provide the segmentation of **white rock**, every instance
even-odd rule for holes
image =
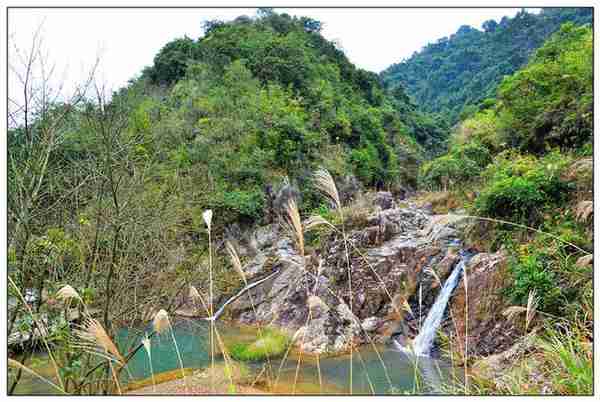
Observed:
[[[377,329],[381,320],[377,317],[376,316],[372,316],[365,319],[361,324],[362,329],[368,332],[371,332]]]

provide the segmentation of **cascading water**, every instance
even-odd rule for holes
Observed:
[[[457,285],[465,266],[470,259],[471,255],[466,253],[461,253],[461,259],[447,279],[434,304],[431,308],[419,333],[412,342],[412,350],[415,355],[420,355],[427,356],[433,344],[437,330],[440,325],[449,300],[453,291]]]
[[[253,283],[249,284],[243,288],[236,294],[230,298],[216,311],[212,317],[203,318],[208,321],[213,321],[217,320],[224,310],[229,304],[237,299],[249,290],[266,281],[274,276],[279,273],[279,269],[266,277],[259,280]]]

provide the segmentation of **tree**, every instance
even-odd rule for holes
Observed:
[[[43,302],[42,294],[52,267],[48,258],[51,244],[36,241],[43,238],[47,220],[66,197],[78,189],[87,178],[82,178],[66,187],[56,185],[53,169],[52,157],[63,141],[64,129],[70,115],[85,100],[86,94],[92,82],[99,60],[98,58],[89,70],[88,78],[68,93],[60,82],[55,82],[55,66],[48,63],[49,58],[43,42],[43,32],[41,24],[33,35],[31,48],[24,50],[14,47],[9,61],[10,82],[15,84],[16,88],[9,88],[9,121],[8,142],[10,150],[8,154],[8,189],[7,193],[8,215],[8,248],[14,250],[14,258],[9,265],[9,274],[22,289],[35,289],[36,298],[34,308],[38,313]],[[24,305],[9,311],[9,335],[15,322],[24,309]],[[21,373],[20,368],[8,393],[13,392],[20,379]],[[30,327],[30,338],[36,329],[37,325]],[[28,358],[30,351],[23,354],[23,361]]]
[[[491,32],[495,31],[498,26],[498,24],[495,20],[491,19],[486,21],[482,24],[482,28],[483,28],[485,32]]]

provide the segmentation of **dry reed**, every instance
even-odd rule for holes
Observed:
[[[231,242],[227,241],[226,244],[226,249],[229,255],[232,264],[234,268],[238,274],[242,279],[245,285],[247,286],[247,282],[246,277],[243,271],[241,261],[237,253],[235,248]]]
[[[74,330],[75,336],[80,339],[81,342],[77,344],[77,346],[90,353],[106,357],[110,360],[114,360],[121,365],[124,363],[124,359],[111,338],[106,332],[104,328],[99,321],[88,317],[78,329]]]
[[[330,173],[325,169],[321,168],[314,172],[313,177],[314,184],[317,190],[318,190],[327,198],[331,201],[333,206],[337,209],[341,209],[341,203],[338,191],[335,183]]]
[[[299,212],[296,202],[293,198],[290,198],[287,203],[285,207],[286,216],[283,223],[284,228],[292,238],[296,246],[298,252],[301,257],[305,256],[304,255],[304,240],[302,223]]]

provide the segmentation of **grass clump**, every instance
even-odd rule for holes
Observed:
[[[258,336],[256,340],[250,343],[236,343],[231,347],[230,354],[232,358],[242,361],[257,361],[265,359],[268,357],[275,357],[283,354],[289,344],[290,340],[287,335],[279,331],[272,329],[266,329]]]
[[[592,344],[589,340],[589,336],[585,336],[585,331],[578,331],[577,328],[561,333],[555,329],[548,330],[547,339],[542,340],[541,345],[544,357],[544,375],[549,379],[553,386],[554,393],[566,395],[592,395],[594,378],[593,373],[593,367]]]

